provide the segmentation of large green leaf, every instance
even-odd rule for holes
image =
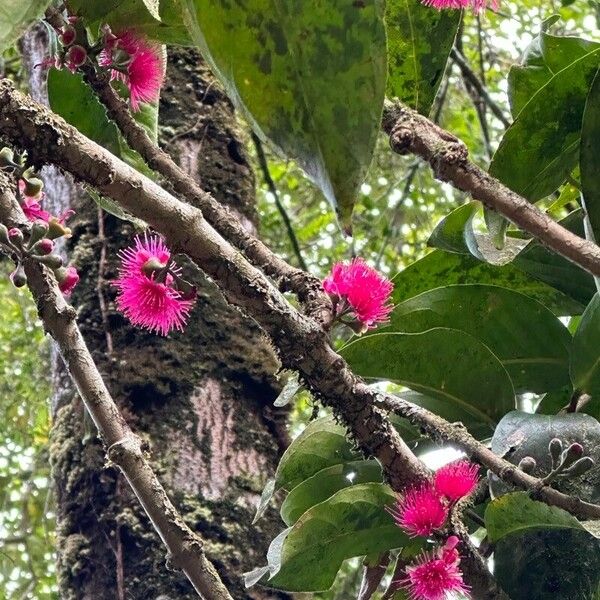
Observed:
[[[496,286],[475,284],[471,285],[452,285],[431,290],[397,305],[391,315],[389,324],[378,331],[394,331],[412,333],[420,332],[437,327],[448,327],[465,331],[485,343],[500,360],[508,372],[518,393],[526,391],[540,393],[562,388],[569,383],[569,353],[571,338],[568,330],[552,312],[535,300],[512,290]]]
[[[294,158],[318,185],[337,212],[344,227],[349,230],[356,193],[370,164],[380,124],[386,81],[386,43],[382,0],[339,0],[335,2],[299,2],[295,0],[247,0],[243,2],[223,2],[215,0],[181,0],[190,33],[233,100],[244,112],[258,135],[269,140],[287,157]]]
[[[580,150],[580,162],[581,184],[586,209],[594,239],[600,243],[600,68],[594,79],[587,98],[583,119]]]
[[[397,274],[393,278],[394,287],[393,302],[397,303],[426,291],[443,285],[477,283],[497,285],[518,291],[541,302],[556,314],[561,315],[580,314],[593,294],[593,282],[589,276],[591,288],[577,289],[577,297],[582,300],[575,300],[550,286],[525,273],[512,264],[497,266],[484,263],[469,255],[435,250]]]
[[[600,293],[597,293],[585,310],[574,336],[571,357],[571,376],[574,387],[593,396],[595,403],[600,405]]]
[[[465,332],[446,328],[436,328],[422,333],[379,333],[359,338],[344,347],[341,353],[356,373],[365,377],[393,381],[445,403],[451,410],[457,408],[469,414],[478,421],[493,428],[503,415],[514,408],[515,403],[513,386],[507,372],[499,360],[484,344]]]
[[[287,496],[281,507],[281,516],[286,525],[292,525],[309,508],[325,500],[343,488],[364,483],[382,481],[382,468],[376,460],[360,460],[331,466],[321,470],[298,485]]]
[[[532,201],[543,198],[557,189],[575,166],[578,160],[581,124],[587,93],[600,62],[600,49],[595,49],[556,73],[537,92],[519,113],[513,124],[508,128],[490,165],[490,174],[519,194]]]
[[[3,0],[0,3],[0,54],[15,42],[36,19],[40,17],[51,2],[48,0]]]
[[[419,0],[387,0],[386,9],[386,19],[388,39],[388,72],[387,95],[397,97],[405,103],[423,114],[428,114],[430,110],[446,67],[447,60],[455,38],[461,16],[460,11],[436,11],[425,5]]]
[[[532,500],[527,492],[516,492],[507,494],[490,502],[485,510],[485,524],[490,542],[494,543],[507,536],[542,529],[574,529],[582,531],[587,530],[574,516],[562,509],[538,501]]]
[[[287,534],[277,553],[271,553],[270,569],[271,577],[266,585],[289,591],[316,591],[329,589],[343,561],[348,558],[378,553],[401,547],[408,542],[407,536],[395,525],[391,516],[384,508],[394,503],[395,495],[387,486],[377,483],[368,483],[343,489],[323,502],[314,506],[302,515]]]

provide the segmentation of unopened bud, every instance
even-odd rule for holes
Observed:
[[[60,291],[67,296],[70,294],[79,281],[79,276],[77,271],[74,267],[70,266],[66,268],[62,267],[54,271],[54,272],[58,282]]]
[[[7,147],[3,147],[0,151],[0,167],[15,166],[14,157],[14,153],[11,149]]]
[[[47,266],[55,271],[63,266],[64,262],[62,258],[58,255],[54,254],[49,254],[44,256],[36,256],[36,259],[41,263]]]
[[[8,230],[6,226],[2,223],[0,223],[0,242],[7,244],[9,242],[8,235]]]
[[[549,452],[551,456],[553,469],[557,467],[560,463],[560,457],[563,450],[563,445],[560,439],[554,437],[549,443]]]
[[[77,33],[75,28],[71,25],[66,25],[62,30],[59,36],[59,40],[63,46],[69,46],[75,41]]]
[[[595,464],[593,459],[589,456],[585,456],[575,461],[568,469],[567,469],[561,474],[566,475],[573,477],[581,475],[591,469]]]
[[[18,288],[23,287],[27,282],[27,278],[23,267],[20,263],[15,270],[10,274],[10,278],[14,286]]]
[[[78,45],[72,45],[68,50],[65,56],[67,66],[72,70],[73,70],[82,65],[86,62],[87,58],[87,51],[82,46]]]
[[[54,249],[55,245],[53,241],[47,238],[44,238],[34,244],[31,250],[32,253],[41,256],[50,255]]]
[[[535,458],[528,456],[526,456],[519,462],[518,467],[523,471],[528,474],[532,474],[535,469],[537,464]]]
[[[24,194],[28,197],[34,198],[38,198],[43,190],[44,184],[42,180],[36,177],[29,178],[23,178],[25,183],[24,190]]]
[[[30,232],[29,242],[29,246],[32,246],[45,237],[48,232],[49,227],[48,223],[42,220],[38,219],[32,224]]]
[[[12,244],[20,248],[21,248],[23,243],[24,237],[22,231],[19,229],[14,227],[8,230],[8,238]]]
[[[568,448],[564,450],[561,456],[561,462],[563,467],[567,467],[571,466],[574,462],[582,456],[583,452],[583,446],[578,443],[572,443]]]

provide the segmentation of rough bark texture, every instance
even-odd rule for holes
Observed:
[[[155,469],[190,526],[207,540],[207,550],[234,598],[283,598],[265,590],[244,590],[240,573],[263,562],[267,542],[277,533],[250,526],[256,500],[286,441],[284,419],[271,411],[278,384],[273,376],[278,367],[275,356],[258,329],[225,303],[214,284],[195,274],[200,296],[186,332],[162,338],[133,329],[114,309],[114,291],[107,282],[116,275],[118,248],[131,242],[132,226],[99,211],[86,197],[75,200],[74,235],[67,250],[84,277],[72,298],[81,328],[110,389],[135,431],[148,441]],[[57,492],[59,581],[61,598],[102,600],[150,598],[162,600],[196,598],[182,574],[165,570],[164,550],[134,497],[114,469],[104,467],[103,451],[77,397],[63,377],[59,376],[51,453]],[[161,111],[162,139],[192,176],[202,175],[202,185],[245,217],[248,228],[255,223],[254,207],[248,200],[253,198],[254,181],[231,107],[195,54],[186,51],[171,54]],[[33,34],[25,46],[31,64],[38,62],[43,39]],[[56,204],[55,185],[47,190]],[[63,207],[70,194],[60,191]],[[277,522],[267,518],[262,523]]]

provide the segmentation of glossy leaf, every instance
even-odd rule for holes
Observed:
[[[532,201],[543,198],[558,188],[577,163],[582,119],[587,93],[600,62],[600,49],[596,49],[559,71],[542,87],[537,92],[519,113],[515,121],[507,130],[494,156],[489,170],[491,174],[514,191]]]
[[[537,300],[542,303],[556,314],[563,315],[579,314],[584,311],[585,304],[574,300],[550,286],[528,275],[513,265],[494,266],[482,262],[469,255],[453,253],[435,250],[395,275],[393,279],[394,284],[393,301],[397,303],[431,289],[450,284],[487,283],[513,289]],[[588,297],[583,291],[579,296],[588,298],[594,294],[592,290]]]
[[[338,570],[345,559],[357,556],[378,553],[403,546],[408,540],[407,536],[395,525],[391,516],[384,508],[394,503],[395,495],[387,486],[377,483],[368,483],[343,489],[328,499],[305,512],[287,534],[283,542],[278,563],[272,560],[270,566],[271,578],[263,584],[287,591],[316,591],[328,589],[333,583]]]
[[[341,353],[356,373],[364,377],[392,381],[439,400],[451,410],[457,408],[470,414],[478,421],[492,427],[507,412],[514,408],[514,390],[508,374],[496,356],[482,343],[465,332],[446,328],[437,328],[421,333],[378,333],[356,339],[342,349]]]
[[[581,186],[585,204],[585,209],[588,216],[594,240],[600,241],[600,119],[600,69],[599,69],[590,88],[585,107],[583,118],[580,152],[580,166]]]
[[[600,293],[597,293],[585,310],[574,336],[571,357],[571,377],[575,388],[591,395],[596,402],[600,404]]]
[[[360,460],[332,466],[318,472],[301,483],[290,492],[281,506],[281,516],[286,525],[291,525],[309,508],[325,500],[341,489],[355,485],[371,482],[381,482],[383,477],[381,467],[376,460]]]
[[[585,531],[584,527],[574,516],[562,509],[542,502],[532,500],[527,492],[516,492],[505,495],[490,502],[485,510],[485,524],[490,542],[494,543],[507,536],[540,529],[573,529]]]
[[[0,4],[0,54],[18,39],[35,20],[41,16],[46,8],[51,4],[50,0],[3,0]]]
[[[425,5],[419,0],[387,0],[386,9],[386,17],[388,44],[388,71],[387,94],[391,97],[397,97],[406,104],[425,115],[429,113],[445,70],[449,54],[453,44],[461,17],[460,11],[436,11]]]
[[[349,229],[356,194],[370,163],[380,125],[386,81],[386,43],[382,0],[341,0],[337,2],[308,3],[289,0],[248,0],[244,2],[224,3],[213,0],[182,0],[186,22],[194,40],[236,104],[243,110],[258,135],[269,140],[283,155],[294,159],[319,186],[336,211],[345,229]]]
[[[515,291],[496,286],[475,284],[471,285],[452,285],[431,290],[397,305],[391,315],[389,325],[378,330],[413,333],[425,331],[434,327],[448,327],[465,331],[487,345],[500,360],[508,372],[518,393],[526,391],[540,393],[557,389],[569,384],[568,366],[571,337],[567,329],[554,314],[537,301]]]

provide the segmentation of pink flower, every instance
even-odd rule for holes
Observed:
[[[348,312],[352,312],[357,320],[367,329],[375,327],[377,323],[385,322],[393,308],[389,302],[393,286],[392,282],[367,265],[362,258],[355,258],[349,264],[341,263],[336,263],[333,267],[330,275],[325,278],[322,285],[325,291],[339,300],[336,307],[337,316],[342,316]]]
[[[182,331],[195,301],[195,298],[184,297],[181,291],[174,287],[175,280],[172,274],[179,275],[180,269],[170,263],[170,252],[160,237],[145,235],[143,240],[136,236],[135,247],[119,252],[122,262],[119,272],[119,278],[113,283],[118,290],[117,306],[133,324],[166,336],[173,328]],[[168,267],[168,271],[160,275],[161,267]]]
[[[164,75],[164,59],[160,46],[136,34],[130,30],[126,30],[116,35],[109,32],[105,35],[105,47],[99,55],[98,61],[101,66],[112,68],[111,79],[120,79],[129,89],[131,107],[135,111],[139,110],[140,101],[147,103],[157,101]]]
[[[407,590],[411,600],[445,600],[449,594],[456,593],[467,594],[469,590],[463,579],[462,573],[459,567],[460,557],[456,547],[459,541],[456,536],[450,536],[444,547],[433,554],[424,552],[414,565],[406,567],[406,577],[398,583]]]
[[[38,199],[36,198],[25,195],[26,184],[21,178],[19,181],[19,188],[21,195],[21,207],[25,215],[29,221],[33,221],[40,220],[48,222],[51,216],[49,213],[41,208],[40,200],[43,199],[43,192]]]
[[[455,9],[459,10],[464,9],[471,8],[475,13],[484,11],[488,7],[488,3],[493,10],[497,10],[499,5],[499,0],[472,0],[422,0],[423,4],[440,10],[447,9]]]
[[[443,526],[448,514],[448,509],[435,490],[430,484],[411,489],[403,497],[399,499],[395,508],[389,511],[394,518],[397,525],[412,536],[427,536]]]
[[[477,465],[471,463],[465,460],[460,460],[448,464],[441,468],[435,473],[434,480],[434,486],[438,494],[453,502],[457,501],[471,493],[477,485],[479,480]]]
[[[79,281],[80,277],[75,267],[70,266],[66,268],[62,267],[56,270],[55,272],[59,285],[59,289],[65,296],[69,296]]]

